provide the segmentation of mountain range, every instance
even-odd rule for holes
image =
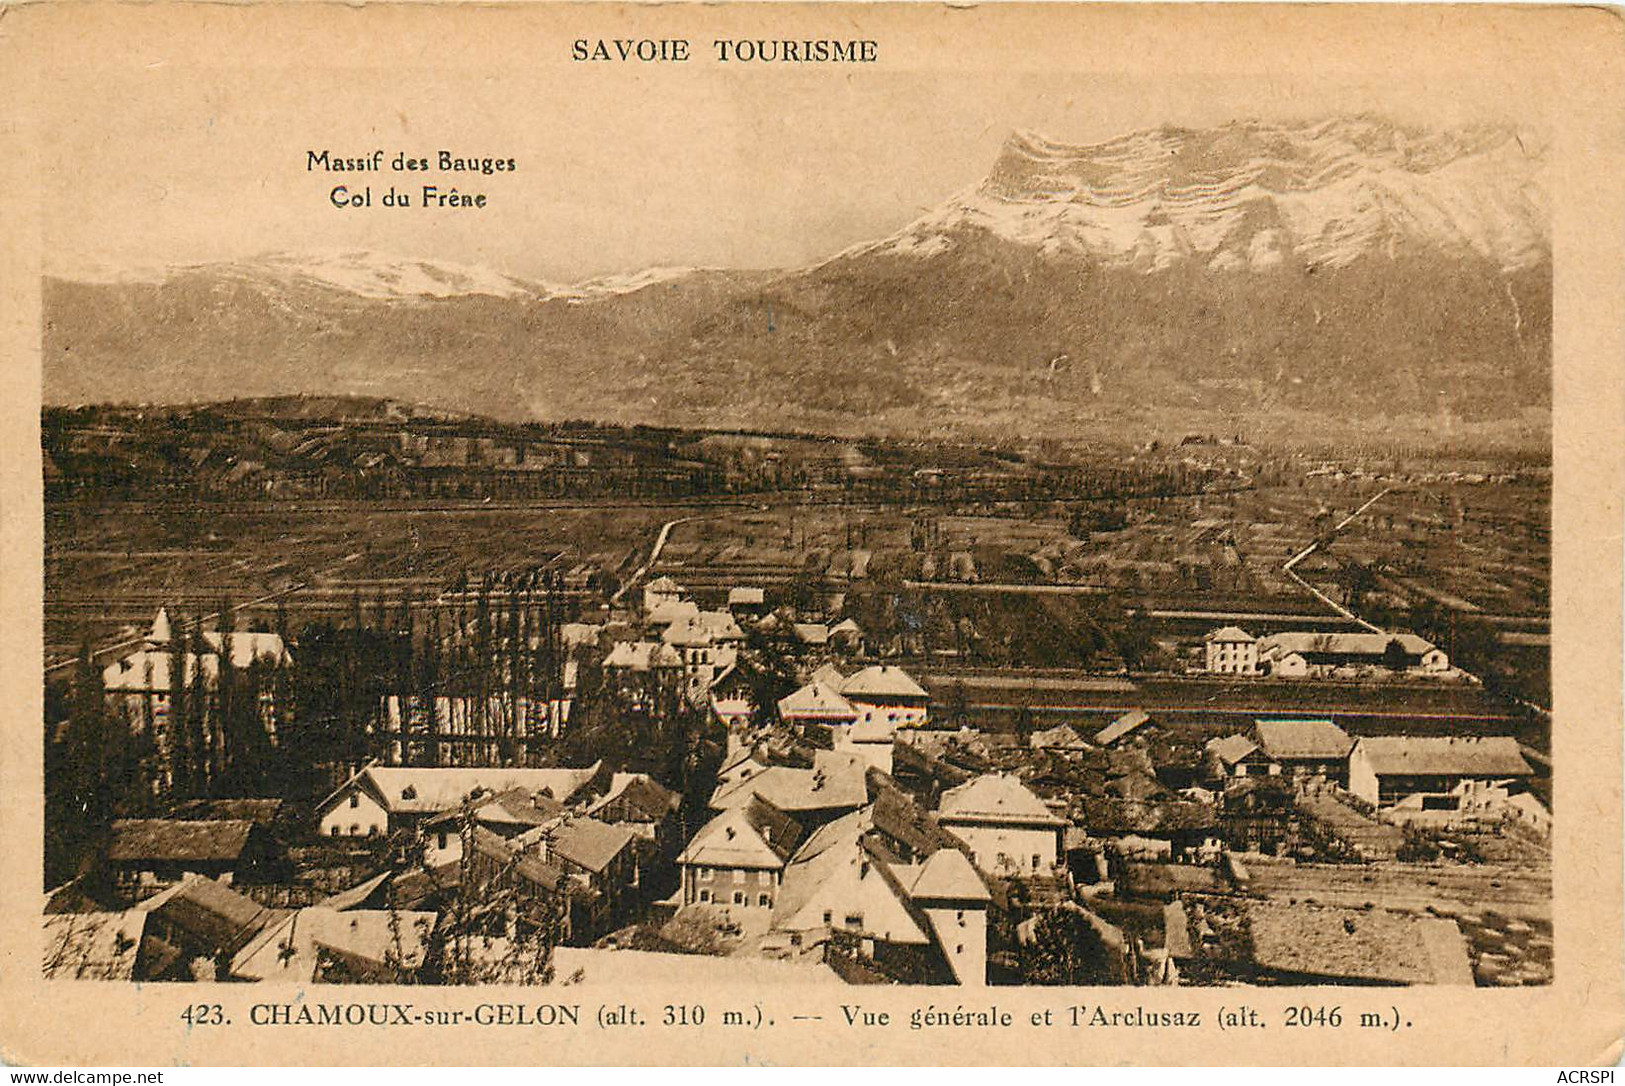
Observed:
[[[1255,436],[1348,434],[1417,442],[1470,435],[1527,443],[1550,440],[1551,244],[1539,146],[1509,127],[1416,130],[1361,116],[1294,125],[1245,122],[1202,130],[1163,127],[1081,147],[1022,132],[1011,135],[982,181],[894,233],[805,268],[769,271],[660,268],[566,286],[477,269],[363,253],[289,254],[112,276],[46,279],[44,402],[184,402],[301,392],[382,396],[504,418],[557,418],[854,433],[1152,437],[1169,430],[1216,425]]]

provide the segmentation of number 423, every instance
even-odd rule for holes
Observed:
[[[227,1024],[221,1004],[189,1004],[180,1015],[181,1020],[185,1022],[190,1026],[217,1026]]]

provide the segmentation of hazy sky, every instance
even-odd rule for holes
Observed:
[[[1227,71],[1171,77],[1143,69],[1159,44],[1125,31],[1078,35],[1073,47],[1051,31],[944,39],[929,18],[907,28],[818,25],[834,37],[872,31],[881,41],[882,63],[861,67],[731,69],[700,61],[681,68],[569,64],[569,39],[630,32],[605,15],[597,27],[555,19],[531,34],[449,34],[436,48],[422,38],[352,49],[338,29],[345,13],[331,7],[328,34],[287,34],[253,49],[253,27],[232,23],[238,45],[222,50],[221,38],[121,31],[118,56],[89,64],[114,33],[86,34],[83,55],[64,56],[40,86],[50,112],[46,175],[69,180],[46,193],[42,226],[51,270],[224,259],[271,251],[358,249],[484,265],[522,276],[564,281],[661,264],[773,267],[803,264],[893,230],[984,176],[1010,131],[1028,127],[1060,141],[1094,141],[1163,123],[1205,126],[1243,117],[1313,119],[1335,112],[1375,111],[1408,122],[1510,119],[1488,71],[1477,80],[1447,71],[1357,77],[1332,65],[1308,65],[1295,76],[1265,55],[1256,71],[1232,54]],[[513,157],[517,173],[426,180],[488,194],[484,210],[383,209],[375,204],[390,185],[417,194],[423,175],[308,173],[305,153],[325,149],[344,157],[368,153]],[[326,195],[336,183],[373,187],[372,210],[336,210]],[[670,8],[638,14],[640,32],[657,33]],[[209,13],[216,20],[251,18],[242,12]],[[711,36],[693,28],[696,53]]]

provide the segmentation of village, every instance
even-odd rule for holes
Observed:
[[[550,572],[459,579],[431,600],[353,603],[349,620],[293,631],[285,613],[221,604],[212,616],[159,610],[135,644],[99,659],[86,650],[49,733],[58,804],[47,806],[46,975],[143,981],[582,983],[614,977],[757,978],[773,983],[1003,985],[1535,985],[1551,981],[1550,764],[1517,727],[1421,708],[1413,716],[1337,700],[1341,690],[1474,689],[1478,681],[1422,636],[1275,615],[1257,635],[1231,622],[1155,644],[1189,684],[1222,683],[1239,704],[1192,708],[1135,696],[1151,688],[1098,661],[1022,681],[1100,694],[1082,707],[1038,698],[1008,709],[975,693],[988,668],[927,675],[907,633],[883,635],[846,594],[775,582],[682,584],[680,555],[657,562],[669,525],[643,568],[597,599]]]

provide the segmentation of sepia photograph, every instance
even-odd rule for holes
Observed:
[[[683,987],[698,1001],[624,1012],[623,1025],[752,1028],[750,1009],[703,1005],[706,991],[827,992],[820,1028],[863,1026],[859,995],[919,990],[914,1025],[1007,1026],[998,991],[1072,990],[1046,1026],[1173,1029],[1211,1024],[1178,990],[1229,990],[1236,1026],[1264,1026],[1246,992],[1296,988],[1272,1030],[1410,1030],[1409,1011],[1343,989],[1548,989],[1565,981],[1553,863],[1569,818],[1618,821],[1618,792],[1584,791],[1554,661],[1555,202],[1570,180],[1550,99],[1365,71],[1281,76],[919,61],[927,14],[739,19],[713,34],[695,12],[601,7],[548,14],[532,70],[493,42],[490,74],[469,71],[471,48],[431,69],[205,64],[178,55],[39,85],[40,171],[73,182],[40,195],[38,471],[41,601],[38,739],[40,877],[26,886],[45,991],[170,993],[186,1028],[366,1024],[372,987],[519,989],[513,1005],[480,1003],[467,1022],[573,1028],[595,1013],[578,990]],[[1617,765],[1620,720],[1587,719],[1613,741],[1596,766]],[[1598,569],[1601,600],[1618,599],[1617,570]]]

